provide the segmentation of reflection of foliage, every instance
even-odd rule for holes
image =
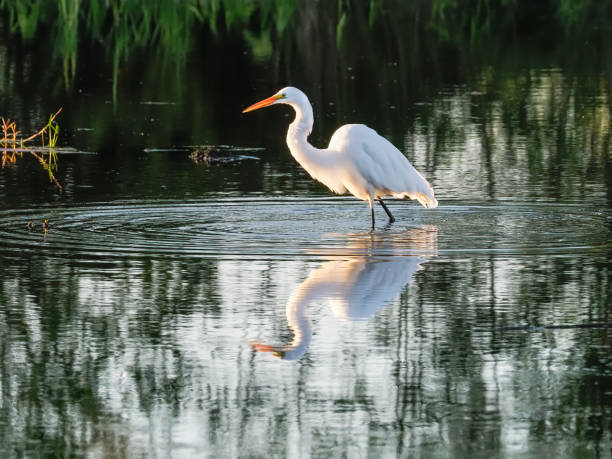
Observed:
[[[547,28],[558,28],[568,33],[575,33],[578,27],[609,27],[608,21],[612,10],[609,2],[591,2],[587,0],[556,0],[548,2],[533,2],[517,0],[470,0],[466,1],[448,0],[436,0],[431,3],[430,24],[444,39],[456,42],[459,36],[465,37],[473,44],[510,33],[515,34],[526,28],[536,29],[540,27]]]
[[[182,400],[188,388],[182,379],[168,373],[157,364],[170,357],[176,369],[188,373],[189,362],[177,347],[166,354],[157,348],[161,336],[165,340],[179,317],[200,313],[204,310],[219,315],[222,309],[213,302],[218,295],[215,285],[216,265],[210,261],[173,264],[171,260],[145,262],[144,271],[138,271],[138,282],[132,283],[129,276],[114,279],[125,283],[124,295],[115,306],[108,306],[97,294],[105,284],[104,280],[88,276],[79,269],[77,277],[69,273],[75,269],[71,262],[62,263],[39,256],[27,262],[26,273],[11,287],[6,260],[0,254],[0,354],[3,363],[0,367],[0,451],[18,454],[35,449],[37,454],[65,457],[72,451],[97,451],[104,457],[129,457],[134,451],[133,432],[127,431],[121,415],[115,413],[106,392],[126,390],[123,394],[133,402],[139,399],[141,408],[147,412],[173,400]],[[128,333],[143,344],[142,351],[127,365]],[[61,275],[64,282],[49,282],[52,272]],[[92,307],[82,307],[83,294],[90,296]],[[138,285],[141,279],[155,278],[157,282]],[[117,375],[109,380],[107,372],[118,368]],[[134,302],[134,292],[143,295],[140,302]],[[185,281],[182,288],[178,289],[177,276]],[[26,443],[33,438],[38,438],[34,447]],[[118,316],[109,311],[116,308],[122,311]],[[91,290],[80,288],[82,282],[90,286]],[[20,415],[11,418],[9,409]],[[66,334],[62,330],[64,325],[71,328]],[[50,418],[40,425],[41,416]],[[19,356],[20,350],[25,350],[23,360]],[[101,385],[102,380],[108,382],[106,388]]]
[[[530,199],[545,197],[555,199],[580,201],[586,197],[585,189],[591,183],[605,183],[606,163],[610,160],[609,146],[612,141],[611,114],[605,79],[597,75],[574,78],[558,69],[535,70],[490,76],[491,69],[485,69],[472,85],[452,95],[436,98],[431,105],[420,109],[417,119],[405,137],[411,140],[406,147],[411,157],[417,157],[419,161],[431,161],[432,156],[440,173],[435,180],[442,189],[456,188],[456,183],[463,183],[467,165],[474,176],[462,186],[463,197],[487,199],[510,195]]]
[[[187,2],[190,8],[172,11],[166,2],[151,2],[145,7],[129,0],[110,2],[97,0],[80,3],[79,37],[91,35],[104,46],[93,48],[93,57],[81,58],[80,81],[89,96],[86,105],[80,97],[70,110],[71,121],[87,123],[88,150],[100,151],[108,148],[108,138],[122,136],[121,143],[140,147],[162,146],[176,143],[221,143],[244,129],[228,112],[219,112],[219,107],[239,107],[253,95],[245,80],[265,82],[270,87],[292,84],[308,88],[317,121],[312,139],[315,145],[325,144],[338,124],[357,121],[372,125],[400,146],[405,134],[422,140],[429,150],[424,157],[407,144],[403,148],[430,173],[442,176],[451,162],[463,162],[475,139],[482,148],[478,163],[490,173],[476,177],[473,185],[487,177],[491,197],[499,192],[506,161],[517,161],[515,151],[523,154],[531,192],[550,194],[555,181],[563,185],[562,197],[580,191],[573,179],[601,183],[609,140],[611,61],[608,40],[593,40],[594,47],[564,46],[562,32],[547,38],[545,46],[535,45],[521,33],[511,38],[511,23],[524,32],[529,14],[518,0],[514,4],[493,2],[486,8],[477,2],[465,2],[466,11],[479,10],[490,25],[485,27],[506,36],[471,42],[456,27],[463,15],[455,2],[439,0],[431,3],[384,0],[361,3],[349,0],[338,2],[294,2],[284,9],[272,2],[236,2]],[[24,47],[26,56],[5,52],[12,75],[21,73],[29,87],[49,87],[54,77],[41,63],[48,52],[37,47]],[[279,160],[273,166],[280,175],[261,173],[257,181],[295,192],[295,179],[303,173],[289,161]],[[121,118],[129,121],[129,131],[143,135],[135,140],[106,104],[105,81],[112,81],[114,93],[127,102],[121,104]],[[192,43],[202,57],[184,62],[191,75],[167,71]],[[23,11],[38,11],[37,22],[48,21],[53,2],[31,1]],[[137,46],[153,48],[154,44],[174,55],[169,61],[163,52],[149,52],[136,59],[127,59]],[[196,42],[194,33],[201,21],[211,34]],[[547,3],[552,12],[551,27],[559,33],[560,27],[554,3]],[[165,108],[134,104],[138,101],[172,101]],[[17,81],[9,78],[5,97],[20,91]],[[577,27],[593,13],[592,7],[585,7],[582,18],[572,27]],[[570,176],[569,161],[579,165],[580,176]],[[454,85],[457,91],[437,96],[436,91]],[[14,0],[3,0],[4,9],[20,4]],[[253,145],[261,144],[261,135],[246,139]],[[21,31],[16,11],[10,23]],[[305,181],[301,186],[311,191],[320,189]],[[283,158],[284,146],[280,139],[277,158]],[[214,32],[224,42],[222,47],[212,38]],[[27,120],[27,112],[18,117],[20,126]],[[115,70],[109,80],[104,65]],[[553,53],[550,49],[549,40],[558,42]],[[592,78],[576,77],[585,70]],[[47,113],[46,107],[36,107],[35,112]],[[163,161],[150,163],[163,170]],[[266,156],[271,159],[277,149],[272,149]],[[245,42],[251,53],[243,53]],[[566,142],[555,146],[555,138]],[[262,67],[266,78],[258,77]]]
[[[406,457],[417,448],[447,449],[462,457],[469,452],[487,450],[487,457],[504,456],[503,429],[519,429],[531,444],[545,444],[555,453],[589,440],[606,445],[607,440],[592,437],[606,432],[606,408],[609,404],[610,360],[609,332],[600,330],[570,330],[550,332],[498,332],[493,329],[506,324],[576,323],[581,317],[604,318],[609,314],[611,278],[606,256],[569,258],[544,255],[514,258],[478,256],[465,260],[454,258],[431,263],[403,293],[400,300],[372,319],[370,333],[351,337],[342,352],[344,389],[321,383],[327,363],[333,372],[335,351],[318,349],[312,363],[290,369],[279,378],[273,367],[253,360],[243,341],[265,325],[271,328],[272,316],[283,312],[268,305],[313,266],[303,261],[252,262],[248,276],[241,260],[196,260],[188,258],[119,258],[91,270],[93,256],[78,252],[66,258],[36,253],[22,267],[0,257],[0,348],[4,422],[0,424],[0,448],[12,445],[14,454],[43,453],[64,456],[71,451],[107,451],[107,457],[137,456],[144,435],[150,453],[170,448],[163,435],[148,434],[187,426],[197,428],[209,451],[224,451],[242,445],[241,451],[250,452],[249,433],[255,431],[264,438],[281,438],[280,446],[265,442],[258,452],[263,456],[286,455],[289,422],[305,419],[299,435],[320,452],[333,440],[337,451],[355,451],[354,437],[344,435],[356,414],[367,413],[368,435],[385,437],[384,444],[370,444],[369,455],[380,456],[392,446],[397,457]],[[348,422],[346,429],[333,429],[323,438],[317,436],[322,409],[337,423]],[[550,446],[545,442],[560,435],[564,442]],[[228,282],[236,274],[241,272],[239,285]]]

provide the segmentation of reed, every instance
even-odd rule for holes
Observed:
[[[26,40],[34,39],[39,29],[51,30],[54,36],[49,37],[56,57],[62,61],[65,81],[68,86],[76,74],[80,42],[94,41],[103,44],[113,62],[115,91],[120,64],[139,48],[157,49],[169,61],[169,65],[181,69],[198,31],[208,29],[214,38],[233,30],[242,34],[247,44],[261,55],[261,43],[276,41],[283,48],[282,41],[291,41],[296,32],[290,25],[309,17],[319,7],[336,27],[336,42],[339,47],[343,41],[347,24],[364,16],[366,29],[363,39],[367,43],[367,36],[386,13],[392,10],[392,16],[400,19],[397,30],[403,30],[407,24],[412,24],[424,33],[432,33],[443,41],[476,45],[501,36],[517,34],[523,26],[533,28],[538,23],[547,30],[559,29],[574,37],[579,30],[610,29],[611,2],[595,2],[588,0],[554,0],[535,2],[528,0],[433,0],[429,2],[392,0],[338,0],[334,2],[315,2],[295,0],[154,0],[87,0],[0,0],[0,10],[6,14],[11,31]],[[274,53],[269,51],[263,57],[270,59]]]

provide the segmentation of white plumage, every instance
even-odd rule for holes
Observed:
[[[425,178],[417,171],[403,154],[386,139],[367,126],[360,124],[351,124],[340,127],[333,135],[327,149],[318,149],[309,144],[307,140],[314,122],[312,108],[305,94],[297,88],[285,87],[272,96],[248,107],[243,113],[275,104],[282,103],[292,106],[296,113],[295,120],[290,124],[287,134],[287,141],[291,154],[306,171],[316,180],[322,183],[335,193],[342,194],[347,191],[370,204],[373,227],[374,221],[373,202],[378,199],[392,222],[394,218],[382,200],[386,196],[401,198],[408,197],[419,202],[426,208],[434,208],[438,205],[433,189]]]
[[[320,304],[329,304],[335,317],[345,321],[369,319],[389,302],[398,297],[400,293],[426,260],[437,253],[437,232],[435,227],[422,227],[404,232],[391,232],[382,236],[371,235],[367,236],[349,235],[343,249],[344,255],[342,260],[334,256],[309,274],[307,279],[294,289],[286,304],[286,314],[287,324],[293,333],[293,339],[289,344],[281,346],[273,346],[254,341],[250,343],[256,351],[271,352],[278,357],[287,360],[293,360],[301,358],[309,348],[313,334],[313,325],[310,318],[309,310],[312,306]],[[400,253],[419,253],[419,256],[389,256]],[[324,251],[316,251],[316,255],[325,255]],[[337,248],[330,253],[338,254]]]
[[[346,260],[328,261],[311,273],[306,280],[293,291],[286,305],[286,315],[287,323],[294,335],[292,342],[284,346],[274,346],[253,342],[251,344],[255,350],[274,353],[277,357],[287,360],[296,360],[301,358],[309,348],[312,339],[313,329],[308,310],[308,306],[321,302],[329,302],[335,317],[346,320],[359,320],[368,319],[375,314],[390,301],[397,297],[406,284],[410,281],[425,259],[414,256],[403,256],[378,259],[374,257],[357,257]]]

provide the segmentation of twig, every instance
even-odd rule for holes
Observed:
[[[27,138],[21,141],[24,143],[29,141],[44,133],[49,127],[59,113],[62,111],[63,107],[60,107],[58,111],[51,117],[47,125],[43,127],[40,131]]]

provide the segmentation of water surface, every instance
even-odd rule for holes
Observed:
[[[7,70],[2,77],[0,107],[28,133],[62,104],[61,141],[83,153],[61,155],[57,175],[64,188],[60,194],[37,162],[27,157],[0,172],[0,452],[11,456],[168,457],[609,457],[612,453],[611,263],[612,185],[609,52],[604,40],[578,53],[569,46],[556,54],[531,42],[511,41],[501,63],[495,45],[453,44],[459,52],[446,58],[449,46],[390,26],[394,15],[382,12],[382,20],[399,41],[349,20],[342,44],[336,27],[301,10],[296,19],[320,28],[310,53],[291,54],[291,43],[313,43],[301,27],[268,57],[265,36],[240,41],[232,34],[198,44],[172,72],[144,51],[132,53],[115,74],[108,56],[94,46],[79,58],[74,79],[45,92],[54,67],[42,71],[36,50],[6,34],[0,48]],[[290,111],[276,107],[246,117],[240,110],[291,82],[309,93],[315,110],[314,144],[324,146],[335,128],[345,122],[366,122],[397,145],[434,186],[440,207],[427,211],[413,202],[388,201],[397,221],[389,225],[378,207],[376,229],[371,232],[369,206],[349,196],[333,196],[298,167],[283,144]],[[192,162],[182,147],[209,143],[265,148],[253,159],[212,166]],[[371,48],[348,46],[365,33]],[[410,54],[396,43],[411,43]]]

